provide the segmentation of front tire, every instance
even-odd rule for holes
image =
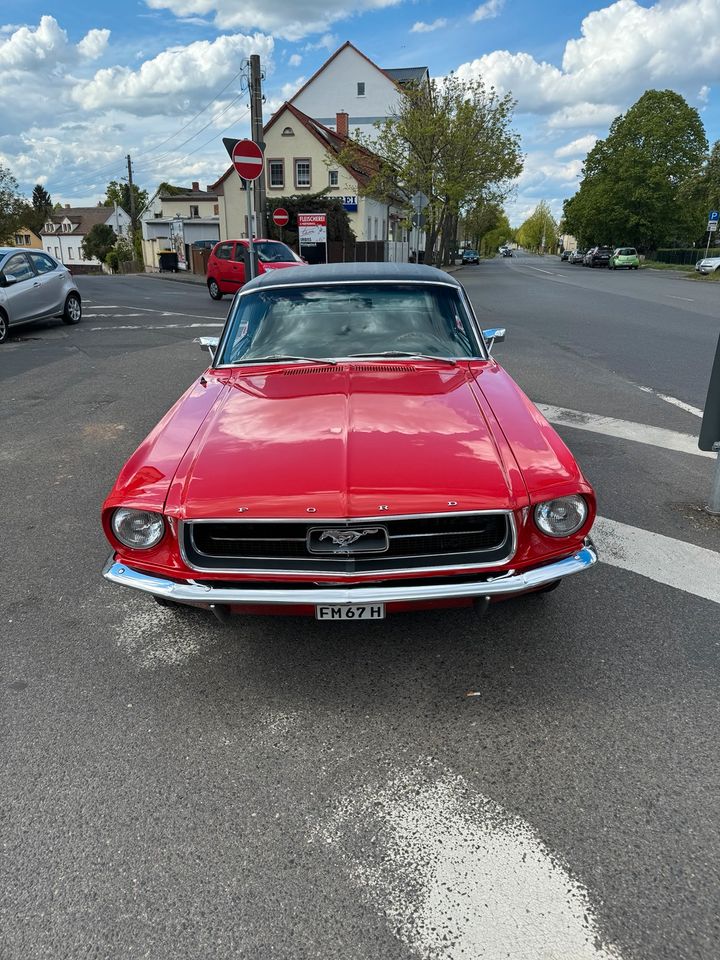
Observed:
[[[9,322],[7,317],[4,312],[0,311],[0,344],[6,341],[8,337],[9,333]]]
[[[80,298],[77,294],[71,293],[67,297],[62,318],[63,322],[67,325],[74,325],[80,322],[82,315],[82,310]]]
[[[223,294],[216,280],[210,279],[208,282],[208,290],[210,295],[213,300],[220,300],[223,298]]]

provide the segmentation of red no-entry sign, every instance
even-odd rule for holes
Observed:
[[[238,141],[233,149],[231,157],[234,166],[240,177],[246,180],[255,180],[261,175],[263,168],[263,153],[260,147],[251,140],[246,139]]]
[[[277,227],[285,227],[289,221],[289,215],[287,210],[281,207],[275,209],[272,216],[273,222]]]

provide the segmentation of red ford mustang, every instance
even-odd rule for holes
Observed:
[[[492,599],[553,588],[566,576],[590,568],[598,558],[588,535],[595,516],[595,496],[569,451],[543,416],[489,353],[504,330],[481,330],[462,285],[442,271],[419,265],[341,264],[267,273],[246,284],[234,300],[219,342],[206,343],[214,353],[210,368],[195,381],[125,464],[103,507],[103,525],[114,552],[103,570],[107,580],[148,593],[164,604],[182,603],[209,608],[223,621],[232,613],[310,613],[321,619],[377,619],[392,611],[473,603],[484,609]]]

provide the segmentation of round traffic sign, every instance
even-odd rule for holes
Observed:
[[[260,147],[251,140],[246,139],[238,141],[233,149],[232,156],[232,161],[239,176],[246,180],[255,180],[261,175],[263,168],[263,153]]]
[[[289,215],[287,210],[281,207],[275,209],[272,216],[273,222],[277,227],[285,227],[289,221]]]

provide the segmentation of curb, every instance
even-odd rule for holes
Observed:
[[[138,273],[135,276],[155,279],[194,285],[205,286],[205,278],[200,278],[194,274],[187,276],[180,275],[170,272],[152,272]]]

